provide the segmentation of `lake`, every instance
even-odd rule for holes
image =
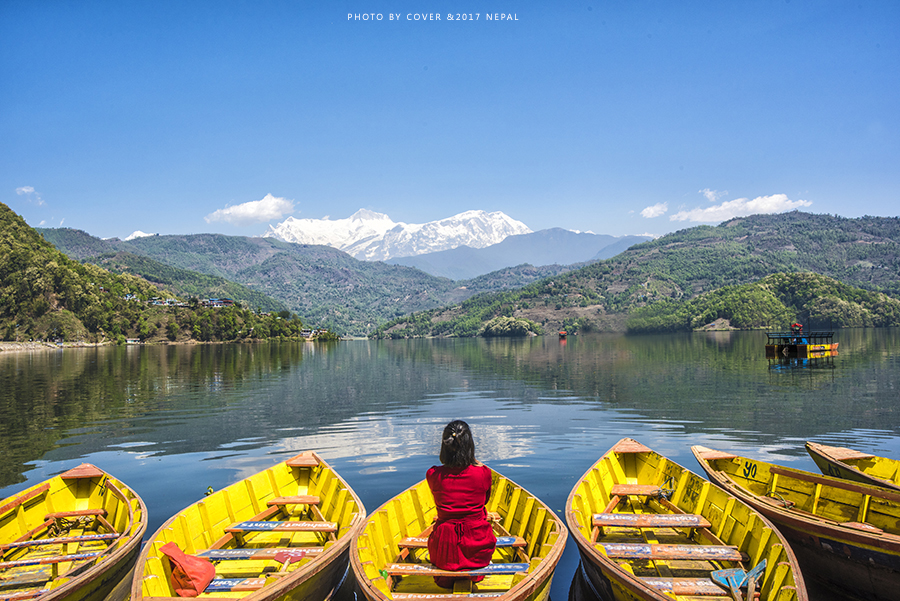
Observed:
[[[900,329],[837,330],[838,357],[785,364],[765,358],[763,332],[726,332],[633,336],[605,334],[520,339],[474,339],[242,344],[143,347],[135,346],[0,353],[0,499],[86,460],[110,472],[137,490],[149,508],[151,533],[169,516],[203,496],[207,487],[220,488],[306,449],[316,450],[351,484],[369,511],[424,477],[426,469],[437,462],[441,428],[456,417],[472,425],[479,459],[526,487],[562,515],[566,498],[576,480],[621,437],[633,437],[696,472],[702,473],[689,449],[694,443],[817,472],[803,445],[807,440],[858,448],[880,455],[900,457]],[[571,540],[555,575],[551,594],[555,601],[566,600],[578,563],[577,550]]]

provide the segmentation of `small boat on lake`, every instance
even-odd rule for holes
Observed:
[[[330,597],[348,571],[348,551],[352,535],[365,517],[363,505],[350,487],[323,459],[313,452],[306,452],[257,473],[209,495],[178,513],[163,524],[145,545],[136,565],[131,594],[131,601],[178,597],[177,588],[184,584],[173,577],[172,543],[178,546],[174,551],[188,554],[192,563],[208,561],[215,567],[211,578],[201,579],[200,598],[240,598],[246,601],[276,601],[292,599],[319,601]]]
[[[633,439],[623,438],[588,470],[571,491],[566,504],[566,520],[581,554],[581,565],[587,581],[600,598],[619,601],[684,599],[701,596],[705,599],[758,599],[762,601],[802,601],[808,598],[803,578],[791,549],[774,526],[758,512],[739,499]]]
[[[900,460],[877,456],[847,448],[830,446],[807,441],[806,449],[823,474],[835,477],[894,490],[900,492]]]
[[[692,451],[711,480],[765,515],[775,524],[790,543],[806,575],[824,580],[859,598],[880,600],[897,599],[900,588],[900,493],[743,457],[694,445]]]
[[[94,465],[85,463],[0,501],[0,600],[37,599],[41,601],[102,601],[127,574],[134,564],[147,526],[147,511],[143,501],[132,489]]]
[[[771,358],[780,356],[802,358],[820,358],[837,356],[837,352],[839,343],[833,341],[834,331],[814,331],[804,332],[801,324],[796,323],[791,325],[791,331],[767,331],[766,356]]]
[[[568,532],[562,522],[549,507],[516,483],[492,470],[492,493],[486,506],[498,542],[490,564],[484,568],[468,571],[449,571],[436,569],[428,561],[427,542],[437,511],[431,491],[425,479],[399,494],[372,513],[354,538],[351,550],[351,562],[363,597],[369,601],[406,600],[450,601],[476,597],[490,597],[505,601],[543,601],[549,599],[550,585],[554,570],[562,554]],[[435,585],[434,576],[466,577],[485,575],[484,579],[476,584],[465,578],[457,581],[452,592]]]

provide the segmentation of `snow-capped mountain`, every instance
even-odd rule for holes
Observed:
[[[147,233],[143,232],[139,230],[137,230],[123,240],[130,241],[138,238],[145,237],[155,236],[159,234]]]
[[[340,249],[360,260],[381,261],[396,257],[412,256],[456,248],[463,245],[475,248],[483,248],[500,242],[510,235],[532,233],[526,225],[513,219],[501,212],[467,211],[446,219],[420,224],[407,224],[392,221],[387,215],[366,210],[360,210],[347,219],[298,219],[291,217],[275,226],[270,226],[264,237],[273,237],[292,243],[325,245]]]

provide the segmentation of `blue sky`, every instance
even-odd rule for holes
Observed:
[[[133,232],[257,235],[289,215],[299,218],[346,218],[361,207],[388,214],[395,221],[420,224],[472,209],[504,212],[535,230],[557,227],[615,235],[668,232],[745,213],[791,209],[848,216],[900,214],[900,3],[893,1],[616,2],[430,1],[307,2],[3,0],[0,9],[0,199],[34,226],[78,228],[104,238]]]

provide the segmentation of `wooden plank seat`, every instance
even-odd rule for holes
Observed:
[[[47,592],[47,589],[35,589],[28,591],[19,591],[14,593],[4,594],[0,594],[0,601],[15,601],[34,598],[42,594]]]
[[[737,547],[722,545],[681,545],[659,544],[625,543],[595,543],[604,549],[608,557],[613,558],[633,559],[670,560],[699,560],[732,561],[740,562],[748,559]]]
[[[241,592],[256,591],[261,589],[265,586],[266,578],[215,578],[209,584],[204,591],[204,593],[223,592]]]
[[[26,559],[3,562],[0,562],[0,570],[9,568],[26,566],[56,564],[66,562],[73,562],[87,559],[91,559],[102,554],[102,550],[97,552],[83,553],[64,555],[36,557]]]
[[[319,460],[313,453],[302,453],[284,462],[287,466],[294,467],[315,467],[319,465]]]
[[[228,549],[211,549],[200,552],[197,555],[213,561],[232,560],[269,560],[276,559],[276,556],[280,554],[291,556],[292,561],[297,561],[304,557],[315,556],[324,552],[324,547],[283,547],[281,548],[250,548]]]
[[[428,564],[389,564],[385,571],[388,576],[411,576],[416,575],[462,577],[485,575],[512,574],[528,572],[529,563],[498,563],[475,569],[454,571],[440,569]]]
[[[524,538],[515,536],[497,536],[496,548],[507,547],[526,547],[527,543]],[[399,542],[399,547],[403,548],[422,549],[427,548],[428,537],[410,537],[403,539]]]
[[[611,495],[620,497],[627,496],[659,496],[663,490],[659,486],[653,485],[618,484],[617,484],[611,487],[610,492]]]
[[[121,535],[117,533],[106,533],[102,534],[97,534],[39,539],[14,542],[0,545],[0,551],[4,551],[15,548],[19,548],[33,546],[38,546],[86,542],[110,540],[119,538]]]
[[[702,516],[691,514],[642,514],[620,513],[600,513],[593,516],[593,525],[601,527],[661,528],[711,528],[710,522]]]
[[[248,521],[237,523],[225,529],[226,533],[237,534],[248,532],[337,532],[338,528],[336,523],[332,522],[316,521]]]
[[[274,506],[282,507],[286,505],[318,505],[320,501],[319,496],[307,495],[299,495],[297,496],[286,496],[273,498],[267,502],[267,506],[271,507]]]
[[[391,592],[391,598],[395,601],[400,601],[404,600],[413,601],[454,601],[459,599],[486,598],[493,598],[502,596],[506,594],[505,592],[462,593],[405,593]]]
[[[45,520],[54,520],[64,518],[98,516],[106,517],[107,513],[105,509],[100,508],[96,509],[90,509],[71,511],[50,513],[45,516]]]
[[[644,584],[650,586],[659,591],[665,593],[671,593],[681,596],[724,596],[728,594],[726,591],[717,585],[710,578],[673,578],[651,577],[645,577],[640,579]]]

